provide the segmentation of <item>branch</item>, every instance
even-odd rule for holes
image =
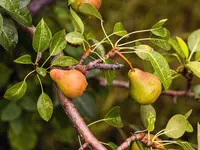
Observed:
[[[161,150],[166,150],[166,148],[160,144],[157,144],[149,139],[148,138],[148,134],[144,133],[138,133],[136,134],[135,134],[125,140],[117,149],[118,150],[124,150],[128,148],[131,144],[133,141],[139,141],[143,143],[145,145],[149,147],[150,147]]]
[[[80,150],[84,150],[85,149],[90,145],[88,143],[84,143],[79,149]]]
[[[91,147],[97,150],[106,150],[106,149],[96,138],[89,129],[88,127],[81,116],[80,115],[72,101],[64,96],[63,94],[57,86],[57,84],[55,87],[56,93],[62,105],[66,115],[69,117],[73,124],[73,125],[79,133],[82,138],[84,139],[85,143],[89,143],[87,144],[93,146]]]

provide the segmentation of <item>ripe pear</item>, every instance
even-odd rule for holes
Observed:
[[[76,11],[80,6],[81,5],[85,3],[88,3],[92,5],[97,9],[99,9],[101,5],[102,1],[103,0],[76,0],[73,4],[72,2],[72,6]]]
[[[50,74],[51,78],[55,81],[60,89],[66,97],[71,98],[75,98],[81,96],[85,90],[88,84],[86,79],[85,77],[80,71],[76,70],[66,70],[56,69],[52,69],[50,72]]]
[[[161,92],[162,88],[162,86],[160,80],[154,75],[150,73],[142,71],[142,70],[135,68],[133,72],[131,69],[128,73],[128,75],[130,83],[130,94],[132,98],[140,104],[145,105],[154,103],[159,96]]]

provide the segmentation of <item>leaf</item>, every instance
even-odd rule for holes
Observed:
[[[6,66],[5,64],[1,63],[0,64],[0,80],[1,78],[0,83],[0,89],[2,89],[5,85],[9,83],[9,80],[11,76],[13,71],[12,68]]]
[[[196,55],[195,56],[195,61],[200,61],[200,51],[197,51]]]
[[[73,103],[74,102],[76,107],[82,116],[86,117],[91,120],[96,119],[97,115],[97,106],[93,97],[87,93],[85,93],[80,97],[76,97],[78,98],[73,99]]]
[[[199,150],[200,144],[200,124],[198,122],[197,127],[197,138],[198,146],[198,150]]]
[[[106,114],[105,118],[104,116],[104,121],[109,124],[113,126],[118,128],[122,128],[123,126],[123,125],[120,114],[120,108],[121,107],[117,106],[113,108]]]
[[[47,73],[46,69],[41,67],[37,67],[36,70],[37,73],[43,77],[45,77]]]
[[[196,85],[195,85],[193,89],[193,90],[195,94],[195,99],[198,98],[200,98],[200,84]]]
[[[177,144],[183,148],[183,150],[195,150],[188,142],[184,141],[182,141],[178,140],[177,142],[176,140],[176,144]]]
[[[4,95],[4,99],[5,98],[9,100],[17,100],[23,97],[27,89],[27,85],[26,81],[22,81],[14,85],[10,88],[8,89]]]
[[[108,85],[112,85],[112,83],[116,76],[115,75],[115,70],[106,70],[105,73],[105,75],[107,82]],[[108,59],[109,60],[105,60],[106,65],[107,64],[109,64],[113,63],[112,60]]]
[[[21,150],[27,150],[34,149],[35,146],[37,142],[37,135],[33,129],[33,127],[31,127],[31,124],[26,124],[25,128],[23,125],[23,129],[20,133],[16,133],[11,127],[8,131],[8,136],[10,143],[14,149]]]
[[[191,132],[195,131],[194,130],[192,126],[188,120],[187,122],[186,131],[191,133]]]
[[[101,20],[103,20],[101,15],[95,7],[88,3],[83,3],[85,4],[80,5],[78,10],[83,13],[89,15],[93,16]]]
[[[79,32],[71,32],[67,34],[65,38],[67,42],[72,43],[70,44],[80,45],[84,40],[83,34],[82,36]]]
[[[183,116],[187,117],[185,118],[188,119],[192,112],[192,109],[191,109]]]
[[[182,50],[185,57],[188,58],[189,54],[189,52],[188,48],[186,44],[183,40],[184,39],[179,38],[181,37],[176,37],[177,41],[178,41],[179,45]]]
[[[1,34],[3,26],[3,18],[0,12],[0,34]]]
[[[165,129],[165,135],[166,135],[171,138],[179,138],[185,133],[187,125],[187,122],[186,117],[180,114],[176,114],[178,115],[175,115],[169,120]]]
[[[166,37],[168,34],[168,32],[166,28],[163,28],[163,24],[168,20],[166,19],[162,19],[164,20],[161,20],[153,26],[151,31],[154,35],[162,37]]]
[[[118,146],[114,143],[112,142],[108,142],[107,145],[108,146],[113,150],[117,150]]]
[[[159,47],[164,49],[165,50],[170,50],[171,48],[171,46],[168,42],[169,38],[168,40],[168,36],[164,38],[163,37],[159,37],[154,35],[151,35],[150,38],[151,38],[151,42],[158,46]]]
[[[188,45],[189,49],[193,52],[195,52],[199,50],[200,50],[200,29],[199,29],[195,31],[190,34],[188,38]]]
[[[148,132],[149,132],[153,131],[155,127],[156,117],[156,112],[152,105],[141,105],[140,110],[140,115],[143,123],[146,128],[147,128]]]
[[[20,4],[20,0],[0,0],[0,6],[1,6],[6,10],[9,12],[17,12],[19,9]]]
[[[52,66],[71,66],[76,64],[79,62],[77,60],[69,56],[61,56],[59,57],[58,57],[52,62]]]
[[[116,35],[120,36],[124,36],[128,34],[126,30],[124,28],[123,24],[121,22],[117,22],[119,23],[116,23],[114,27],[114,31],[113,31]]]
[[[74,20],[75,24],[78,29],[78,31],[80,31],[82,35],[84,32],[84,25],[81,19],[80,18],[72,8],[70,8],[70,12],[72,16],[72,17]]]
[[[65,35],[66,37],[65,30],[62,30],[58,32],[54,35],[50,45],[50,56],[53,56],[59,54],[62,50],[66,48],[67,42],[65,40]]]
[[[9,103],[2,111],[1,116],[1,120],[4,121],[11,121],[16,119],[21,115],[21,111],[22,111],[20,107],[15,103]]]
[[[148,58],[152,65],[157,75],[161,81],[165,89],[168,89],[170,87],[172,80],[171,74],[171,70],[167,62],[163,56],[157,52],[156,51],[152,51],[147,54],[149,54],[149,58]]]
[[[20,0],[20,8],[23,8],[27,6],[31,1],[32,0]]]
[[[24,54],[26,55],[21,56],[13,61],[16,63],[21,64],[33,64],[32,59],[31,61],[31,56],[28,54]]]
[[[15,47],[18,42],[18,34],[16,29],[13,23],[13,22],[5,20],[4,19],[3,26],[3,27],[0,34],[0,45],[1,45],[7,50],[11,50]]]
[[[148,60],[148,53],[142,51],[146,51],[149,52],[153,51],[153,48],[149,47],[151,46],[146,45],[142,45],[144,44],[137,46],[135,53],[139,56],[137,57],[139,57],[144,60]]]
[[[47,94],[43,92],[40,96],[37,103],[37,108],[39,115],[40,113],[41,118],[48,122],[50,119],[53,113],[53,104],[50,98]]]
[[[51,40],[52,36],[51,32],[48,26],[43,19],[42,19],[37,26],[34,34],[33,41],[33,47],[36,52],[44,52],[48,47]]]
[[[17,21],[18,22],[24,25],[28,26],[32,26],[32,19],[29,9],[26,7],[23,8],[16,12],[11,12],[9,13],[11,17]]]
[[[186,65],[196,76],[200,78],[200,62],[195,61],[191,61],[193,62],[190,62]]]
[[[68,0],[68,6],[75,2],[77,0]]]
[[[175,50],[177,54],[183,58],[185,58],[185,56],[177,40],[175,39],[170,38],[168,42],[173,48]]]
[[[98,45],[95,51],[102,57],[105,55],[105,49],[103,45],[104,44],[99,44],[99,41],[95,39],[91,39],[94,44],[97,44],[98,42]]]

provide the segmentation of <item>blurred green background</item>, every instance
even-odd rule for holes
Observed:
[[[44,85],[44,91],[49,94],[53,101],[54,105],[54,112],[50,121],[46,122],[41,119],[36,109],[37,100],[41,92],[39,84],[36,78],[32,76],[28,78],[28,90],[23,98],[15,103],[11,103],[3,98],[4,93],[6,89],[15,83],[23,80],[26,74],[33,69],[32,66],[15,64],[13,60],[24,54],[30,53],[34,59],[36,54],[32,48],[32,42],[30,36],[18,26],[19,42],[17,46],[12,52],[8,52],[0,47],[0,123],[0,150],[7,150],[11,149],[24,150],[34,149],[41,150],[54,150],[56,149],[69,150],[79,149],[77,134],[69,120],[66,116],[56,97],[52,86],[52,82],[49,77],[41,78]],[[189,34],[193,31],[200,28],[200,0],[122,0],[104,0],[99,11],[102,15],[105,22],[105,28],[108,33],[112,32],[114,26],[116,22],[122,22],[126,30],[129,32],[137,30],[148,29],[159,20],[167,18],[166,26],[170,31],[172,36],[178,36],[186,40]],[[114,106],[120,106],[122,119],[125,127],[118,129],[104,123],[100,123],[91,127],[92,131],[99,140],[103,142],[113,142],[118,145],[123,142],[125,138],[129,136],[137,130],[141,130],[145,129],[141,122],[139,110],[140,106],[136,102],[132,101],[129,95],[128,89],[113,87],[104,87],[98,86],[97,80],[88,79],[89,85],[85,94],[81,97],[74,100],[78,109],[88,124],[104,117],[107,112]],[[164,128],[168,120],[175,114],[179,113],[183,114],[193,108],[193,112],[189,120],[194,128],[194,132],[185,134],[182,139],[193,143],[197,143],[196,138],[196,126],[200,119],[200,104],[197,100],[187,97],[178,97],[175,104],[172,97],[161,95],[154,105],[157,115],[156,129],[155,133]],[[67,6],[66,0],[57,0],[56,2],[43,8],[37,14],[33,16],[33,24],[36,25],[43,17],[50,27],[53,33],[65,28],[67,32],[73,31],[73,26],[70,20],[70,15]],[[96,39],[101,40],[103,37],[103,33],[100,27],[100,21],[81,14],[80,15],[84,21],[85,27],[87,32],[95,33]],[[126,55],[131,61],[133,65],[146,71],[153,72],[152,68],[150,64],[141,60],[136,55],[130,54]],[[113,61],[125,64],[122,69],[116,72],[116,79],[128,81],[127,73],[129,68],[122,60],[116,57]],[[173,82],[170,89],[179,90],[186,90],[186,80],[182,77],[178,77]],[[66,54],[79,59],[83,52],[82,48],[76,47],[76,48],[68,46],[65,50]],[[175,60],[170,60],[170,68],[176,68],[178,62]],[[144,34],[140,35],[131,36],[129,40],[149,36]],[[194,78],[193,85],[200,84],[200,79]],[[105,72],[101,71],[90,74],[98,73],[99,76],[103,76]],[[156,51],[163,52],[157,47],[153,46]],[[43,61],[48,56],[48,52],[44,54]],[[105,44],[105,50],[109,51],[109,47]]]

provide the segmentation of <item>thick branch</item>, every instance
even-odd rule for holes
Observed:
[[[91,132],[87,126],[83,119],[80,115],[72,101],[64,96],[63,94],[57,86],[57,84],[55,87],[57,95],[62,105],[65,112],[68,116],[72,122],[74,126],[84,140],[86,144],[87,143],[92,146],[92,148],[96,149],[97,150],[106,150],[106,149],[96,138]]]

